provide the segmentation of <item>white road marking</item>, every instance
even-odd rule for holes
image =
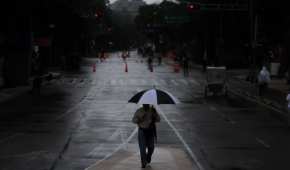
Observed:
[[[91,98],[88,96],[92,96],[90,95],[95,94],[95,90],[94,88],[90,88],[86,94],[84,99],[83,99],[78,103],[74,105],[74,106],[70,108],[64,113],[57,117],[56,118],[55,120],[59,120],[68,115],[73,111],[80,107],[86,100],[86,99]],[[99,89],[97,90],[102,90],[100,89]]]
[[[285,114],[284,112],[273,107],[261,102],[251,98],[251,97],[243,95],[239,93],[229,89],[229,91],[235,95],[239,96],[243,98],[245,98],[250,101],[256,103],[265,107],[276,112],[281,114]]]
[[[104,143],[103,143],[99,145],[92,150],[88,155],[91,156],[96,156],[100,151],[103,147],[104,145]],[[113,134],[107,139],[109,140],[113,140],[117,138],[120,134],[120,128],[119,128],[117,129],[113,132]]]
[[[125,132],[120,129],[121,140],[123,144],[124,142],[124,149],[128,149],[127,143],[125,139],[126,134],[124,134]]]
[[[191,157],[193,159],[200,170],[204,170],[203,166],[201,164],[198,160],[197,157],[192,151],[181,135],[171,122],[170,122],[162,110],[157,106],[155,106],[156,109],[158,113],[160,113],[163,117],[164,119],[173,130],[177,136],[184,146],[187,151]]]
[[[55,120],[59,120],[71,113],[71,112],[75,110],[79,107],[81,107],[79,106],[83,103],[83,99],[82,101],[78,103],[72,107],[67,110],[66,112],[56,118]]]
[[[125,141],[120,145],[111,153],[107,155],[102,159],[96,163],[92,165],[85,169],[86,170],[88,170],[93,167],[98,165],[109,158],[116,153],[121,149],[127,146],[127,145],[137,133],[138,132],[138,128],[136,127],[129,137],[128,137],[126,141]]]
[[[109,140],[113,140],[117,138],[120,134],[120,128],[119,128],[116,130],[115,131],[108,139]]]
[[[97,152],[98,154],[100,150],[104,147],[104,143],[101,144],[96,147],[89,153],[88,152],[88,156],[94,157],[94,155],[95,157]]]

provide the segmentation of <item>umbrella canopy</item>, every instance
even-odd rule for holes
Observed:
[[[156,89],[148,89],[150,90],[145,90],[138,93],[133,96],[128,102],[139,104],[149,104],[153,105],[162,104],[175,104],[179,103],[178,99],[176,99],[173,95],[168,92],[162,90]]]

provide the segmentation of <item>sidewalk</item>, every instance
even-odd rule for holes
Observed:
[[[254,100],[258,103],[266,105],[270,107],[279,112],[285,117],[287,113],[287,109],[286,106],[287,104],[286,97],[290,86],[286,84],[286,79],[284,78],[272,78],[267,93],[262,97],[258,96],[258,87],[256,83],[252,83],[246,80],[249,70],[247,69],[231,69],[233,70],[228,70],[228,81],[229,89],[240,94],[244,96],[249,97]],[[198,70],[202,71],[202,65],[191,62],[190,65],[190,69],[194,71]],[[166,64],[172,66],[175,62],[171,59],[166,57],[165,62]],[[240,86],[239,87],[243,86],[243,88],[236,88],[236,86]],[[231,82],[235,81],[238,83],[233,83]],[[181,66],[181,70],[182,72],[182,68]],[[236,85],[231,85],[234,84]]]
[[[272,78],[267,91],[262,97],[258,96],[257,91],[258,91],[258,87],[256,83],[252,83],[248,81],[246,81],[247,72],[245,71],[241,71],[238,75],[236,70],[235,74],[231,75],[230,73],[231,78],[234,79],[238,80],[246,86],[250,86],[252,87],[252,91],[251,92],[247,91],[248,92],[246,95],[251,97],[261,102],[281,111],[282,112],[287,112],[286,107],[287,103],[286,98],[288,91],[289,85],[286,84],[286,79],[276,78]]]
[[[144,170],[194,170],[199,168],[192,168],[195,167],[191,161],[187,156],[185,152],[181,149],[176,148],[160,147],[156,147],[156,148],[152,157],[152,162],[145,167]],[[90,167],[85,170],[137,170],[142,169],[141,166],[140,159],[139,150],[130,150],[126,149],[128,150],[121,150],[116,153],[109,158],[105,160],[98,162]]]

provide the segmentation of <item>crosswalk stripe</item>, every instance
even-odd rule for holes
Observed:
[[[61,79],[55,80],[54,84],[61,84],[70,86],[71,85],[88,85],[103,86],[107,85],[118,86],[122,86],[126,85],[137,86],[139,85],[144,86],[169,86],[171,85],[176,86],[183,85],[187,86],[198,85],[200,83],[193,79],[187,79],[189,80],[183,79],[143,79],[137,78],[139,79],[134,78],[122,79],[119,78],[115,79],[111,79],[106,81],[102,81],[91,78],[72,78],[66,77]]]

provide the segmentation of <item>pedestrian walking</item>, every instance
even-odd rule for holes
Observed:
[[[144,168],[151,162],[151,158],[154,151],[154,138],[156,142],[157,137],[156,128],[155,122],[160,122],[160,117],[156,110],[152,105],[151,108],[149,104],[143,104],[143,107],[140,108],[136,111],[132,120],[133,123],[137,124],[139,128],[138,131],[138,140],[140,152],[141,160],[141,167]]]
[[[258,77],[258,87],[259,85],[258,90],[259,96],[260,96],[264,95],[267,90],[268,86],[269,82],[270,84],[271,77],[270,79],[270,74],[266,67],[267,66],[263,66],[261,71],[259,72]]]

